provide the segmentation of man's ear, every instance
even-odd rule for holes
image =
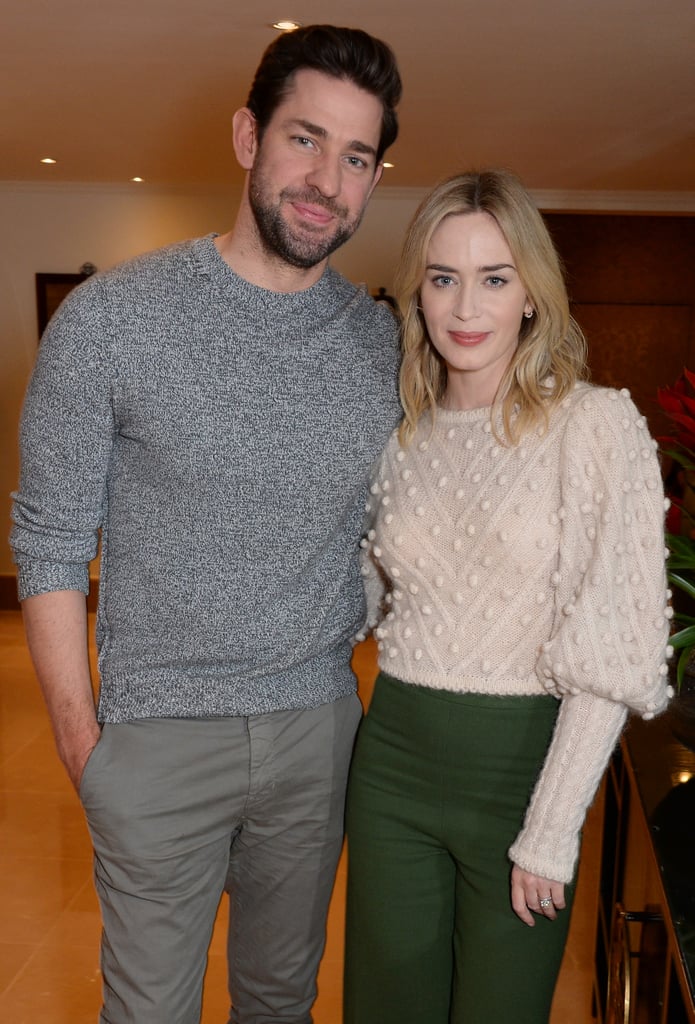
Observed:
[[[235,112],[233,119],[233,144],[236,157],[243,170],[250,170],[254,162],[258,147],[258,134],[257,123],[254,115],[248,108],[244,107]]]

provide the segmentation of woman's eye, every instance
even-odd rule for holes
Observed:
[[[497,275],[493,275],[487,278],[487,283],[493,287],[496,288],[500,287],[507,283],[505,278],[501,277]]]
[[[448,287],[454,284],[453,280],[450,276],[446,275],[439,275],[431,279],[433,283],[437,287],[442,287],[440,288]]]

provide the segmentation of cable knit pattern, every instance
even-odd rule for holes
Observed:
[[[667,705],[666,658],[669,621],[664,564],[664,498],[654,443],[628,393],[581,384],[553,413],[549,430],[526,435],[518,446],[508,447],[495,440],[488,410],[438,411],[434,425],[425,417],[408,449],[401,449],[396,433],[391,438],[371,486],[371,522],[362,563],[372,623],[377,620],[380,599],[387,611],[377,630],[381,668],[406,682],[454,691],[507,695],[553,694],[564,698],[551,748],[530,805],[524,828],[510,852],[514,860],[529,871],[565,882],[572,879],[582,821],[630,708],[649,718]]]
[[[567,883],[572,880],[579,851],[579,837],[586,811],[594,796],[611,753],[621,733],[627,714],[625,705],[584,693],[562,699],[553,739],[528,809],[523,829],[509,850],[509,857],[521,867],[537,875]]]

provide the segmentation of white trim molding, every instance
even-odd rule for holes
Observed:
[[[529,189],[539,209],[549,212],[554,211],[608,213],[614,212],[695,215],[695,192],[570,190],[554,189]],[[242,187],[236,183],[225,185],[158,186],[151,184],[72,182],[0,181],[0,193],[17,192],[51,194],[115,194],[135,196],[180,196],[184,198],[237,198]],[[426,187],[402,187],[379,185],[374,194],[374,199],[407,201],[417,205],[430,189]]]
[[[538,208],[547,212],[555,211],[608,213],[615,212],[695,215],[695,192],[626,191],[529,189]],[[428,188],[400,188],[380,185],[374,195],[379,198],[408,200],[419,202],[428,192]]]
[[[568,211],[605,213],[616,212],[695,215],[695,192],[621,191],[596,191],[530,190],[539,209],[546,211]]]

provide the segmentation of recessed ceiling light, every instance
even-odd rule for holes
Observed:
[[[383,162],[383,166],[385,169],[389,169],[394,167],[395,166],[393,163],[389,162]]]
[[[291,32],[302,26],[297,22],[289,20],[283,20],[273,23],[272,27],[283,32]]]
[[[41,159],[41,163],[46,164],[56,164],[57,161],[55,159],[48,157],[46,157]]]
[[[131,181],[136,183],[140,183],[144,181],[143,177],[138,176],[134,176],[136,177],[131,178]]]

